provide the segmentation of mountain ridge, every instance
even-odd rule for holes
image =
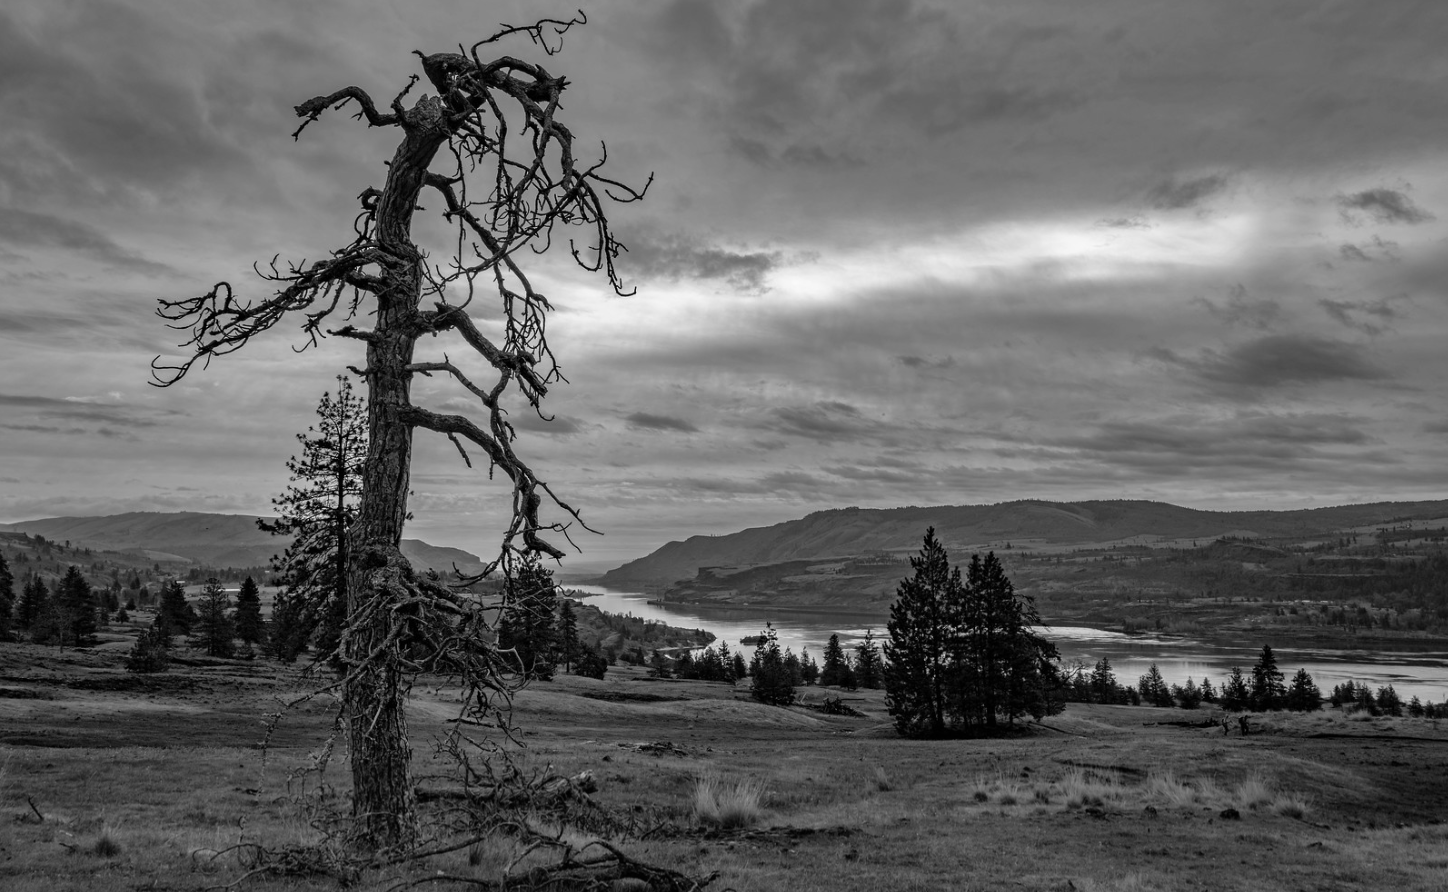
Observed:
[[[981,550],[1009,542],[1057,546],[1149,539],[1154,541],[1325,535],[1337,531],[1406,519],[1448,515],[1448,500],[1359,504],[1292,510],[1209,511],[1144,500],[1102,500],[1071,502],[1026,500],[984,505],[826,509],[798,519],[717,536],[696,536],[668,543],[645,556],[606,572],[600,580],[604,586],[620,588],[671,582],[695,576],[700,567],[754,565],[885,552],[908,555],[917,550],[926,526],[934,526],[942,543],[952,551]]]
[[[288,540],[265,532],[257,527],[259,516],[200,512],[127,512],[115,515],[51,517],[0,525],[0,531],[27,533],[98,550],[143,553],[157,560],[181,560],[221,567],[249,567],[266,565],[272,556],[284,551]],[[400,550],[418,569],[434,569],[444,573],[452,570],[454,563],[465,572],[478,572],[484,564],[479,557],[461,549],[432,545],[420,539],[403,539]]]

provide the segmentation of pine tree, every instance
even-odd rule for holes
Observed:
[[[1307,712],[1320,710],[1322,706],[1322,693],[1305,668],[1300,668],[1294,676],[1284,700],[1284,704],[1288,710]]]
[[[1154,662],[1146,674],[1140,676],[1137,687],[1143,702],[1156,707],[1169,707],[1174,705],[1175,700],[1170,689]]]
[[[14,630],[15,610],[16,600],[14,590],[14,577],[4,556],[0,552],[0,641],[9,640]]]
[[[957,689],[966,693],[959,707],[959,720],[966,729],[983,724],[986,732],[993,734],[1001,717],[1010,725],[1026,714],[1038,719],[1061,710],[1062,704],[1057,648],[1032,630],[1041,622],[1031,597],[1018,595],[994,552],[988,552],[984,559],[973,555],[966,574],[963,639],[956,640]]]
[[[1107,704],[1119,702],[1120,698],[1119,686],[1108,658],[1101,658],[1095,665],[1090,675],[1089,684],[1090,695],[1093,702]]]
[[[732,658],[734,673],[734,680],[742,679],[748,675],[748,667],[742,653],[736,652]]]
[[[933,526],[927,529],[920,552],[909,560],[913,574],[899,583],[888,626],[889,638],[884,647],[887,664],[885,673],[886,705],[899,733],[909,736],[943,736],[947,728],[947,693],[950,686],[950,649],[961,636],[963,585],[959,571],[950,566],[947,552],[935,537]]]
[[[1403,713],[1403,702],[1391,684],[1379,688],[1376,697],[1376,705],[1381,713],[1389,716],[1400,717]]]
[[[260,528],[273,534],[293,537],[283,555],[272,560],[283,587],[274,602],[272,649],[282,661],[291,661],[311,643],[320,659],[333,656],[338,646],[347,608],[348,531],[353,523],[362,493],[362,471],[367,457],[367,417],[365,403],[354,395],[348,377],[339,375],[336,399],[325,392],[317,408],[318,423],[296,438],[303,445],[300,457],[294,456],[286,463],[292,479],[284,493],[272,501],[279,515],[275,521],[257,521]]]
[[[883,684],[883,671],[882,660],[879,648],[875,643],[872,629],[867,629],[865,639],[855,646],[854,669],[856,686],[868,689],[879,689]]]
[[[853,687],[854,677],[837,633],[831,635],[824,651],[823,662],[818,684],[826,686],[842,686]],[[849,679],[847,683],[847,674]]]
[[[1201,701],[1214,704],[1218,701],[1218,695],[1209,678],[1204,677],[1200,689]]]
[[[254,645],[262,639],[264,630],[260,607],[260,591],[252,576],[247,576],[241,584],[238,594],[234,619],[235,636],[249,645]]]
[[[229,597],[217,578],[210,578],[205,585],[199,600],[193,640],[193,645],[204,649],[210,657],[231,657],[234,652],[234,626],[228,611],[230,606]]]
[[[177,634],[185,635],[190,633],[197,618],[196,612],[188,602],[185,595],[185,588],[179,579],[170,579],[162,585],[158,615],[158,621],[161,625],[163,635],[167,637],[168,645],[170,636]]]
[[[26,581],[16,612],[16,624],[19,628],[33,632],[35,624],[45,609],[46,604],[49,599],[49,593],[43,580],[38,574],[32,574]]]
[[[1249,705],[1251,700],[1251,692],[1240,667],[1233,667],[1227,680],[1223,685],[1219,697],[1220,704],[1224,710],[1239,711],[1246,709]]]
[[[1249,701],[1249,706],[1252,711],[1267,711],[1281,708],[1286,692],[1283,673],[1278,669],[1274,654],[1269,646],[1264,646],[1257,662],[1252,669],[1252,680]]]
[[[543,566],[535,555],[529,555],[507,581],[504,603],[498,626],[498,645],[501,650],[513,650],[515,662],[520,672],[529,678],[546,680],[552,678],[559,658],[554,617],[557,610],[557,589],[550,570]]]
[[[90,646],[96,642],[97,616],[94,593],[77,566],[71,565],[59,586],[56,599],[63,608],[62,630],[62,642],[80,646]]]
[[[127,670],[136,673],[152,673],[165,671],[169,662],[169,651],[166,634],[158,620],[143,631],[129,653],[126,666]]]
[[[556,634],[559,657],[564,664],[565,671],[570,672],[582,649],[578,634],[576,613],[571,598],[559,598]]]
[[[756,650],[750,667],[751,695],[754,700],[768,705],[787,706],[795,701],[794,679],[779,646],[775,630],[771,626],[765,630]]]

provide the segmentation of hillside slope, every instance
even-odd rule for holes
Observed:
[[[1213,539],[1227,535],[1255,537],[1306,537],[1404,519],[1448,516],[1448,501],[1392,502],[1287,511],[1209,512],[1151,501],[1095,501],[1071,503],[1023,501],[989,505],[870,509],[850,508],[817,512],[800,519],[722,536],[697,536],[669,543],[652,553],[608,572],[601,580],[605,586],[624,588],[693,578],[700,567],[752,565],[862,555],[880,552],[904,555],[917,551],[924,529],[933,525],[942,543],[954,553],[1002,546],[1006,542],[1044,546],[1081,545],[1133,540]]]
[[[57,517],[0,525],[0,531],[19,532],[42,536],[50,540],[98,550],[142,553],[161,561],[178,559],[218,567],[250,567],[266,565],[272,556],[285,550],[286,540],[259,530],[256,516],[185,512],[175,513],[135,512],[116,515],[91,517]],[[465,572],[477,572],[483,564],[477,556],[459,549],[435,546],[416,539],[403,539],[402,551],[417,567],[449,572],[455,564]]]

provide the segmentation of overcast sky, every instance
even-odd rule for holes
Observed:
[[[1448,3],[1104,0],[1097,2],[619,2],[587,3],[590,20],[548,65],[570,79],[565,118],[590,153],[606,142],[613,176],[637,183],[655,174],[646,202],[614,209],[634,297],[619,297],[557,256],[531,259],[542,289],[560,306],[549,333],[569,383],[549,394],[552,423],[524,422],[518,450],[600,530],[572,564],[615,564],[676,538],[777,522],[827,507],[1140,497],[1211,509],[1309,507],[1365,500],[1448,498]],[[151,357],[177,354],[178,338],[153,315],[156,299],[194,296],[225,278],[245,295],[266,296],[253,261],[314,258],[349,241],[358,192],[380,184],[397,135],[330,113],[293,142],[294,104],[352,83],[386,99],[418,68],[411,51],[441,52],[572,4],[307,0],[7,1],[0,16],[0,520],[141,510],[263,513],[286,482],[285,461],[335,375],[361,359],[358,344],[334,339],[298,355],[299,331],[285,326],[164,391],[146,385]],[[420,434],[410,535],[487,554],[507,490],[462,467],[449,443]],[[457,411],[465,394],[434,380],[416,387],[419,404]],[[447,343],[421,342],[419,359],[439,358]]]

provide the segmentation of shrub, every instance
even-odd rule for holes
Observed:
[[[724,829],[744,828],[755,824],[763,814],[762,802],[765,791],[763,782],[750,778],[727,782],[713,774],[703,774],[696,780],[693,796],[694,815],[700,823]]]
[[[152,673],[166,671],[169,661],[169,650],[167,644],[167,637],[162,623],[159,619],[141,633],[128,655],[126,670],[137,673]]]

